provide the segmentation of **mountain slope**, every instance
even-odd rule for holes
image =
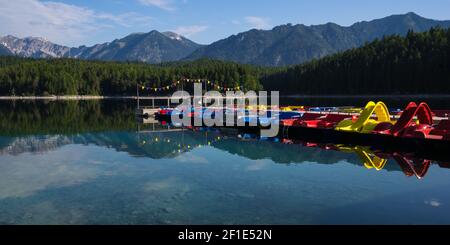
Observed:
[[[157,31],[152,31],[148,33],[131,34],[121,39],[117,39],[110,43],[99,44],[92,47],[81,47],[70,50],[74,57],[83,59],[112,60],[121,61],[128,60],[139,61],[151,63],[156,63],[179,60],[200,47],[201,45],[195,43],[190,40],[171,32],[161,33]]]
[[[42,38],[27,37],[23,39],[8,35],[4,37],[0,37],[0,43],[11,53],[22,57],[45,58],[60,58],[65,57],[95,60],[136,61],[155,63],[178,60],[188,55],[201,46],[177,34],[170,32],[161,33],[157,31],[152,31],[148,33],[138,33],[129,35],[121,39],[117,39],[109,43],[98,44],[91,47],[81,46],[76,48],[72,48],[52,43]]]
[[[213,43],[207,46],[200,48],[185,59],[192,60],[205,57],[253,64],[275,66],[296,64],[301,63],[341,51],[360,46],[365,43],[384,36],[394,34],[405,35],[409,29],[419,32],[426,31],[435,26],[450,27],[450,21],[439,21],[424,18],[414,13],[409,13],[402,15],[393,15],[388,17],[367,22],[359,22],[347,27],[340,26],[333,23],[329,23],[322,25],[307,26],[303,25],[286,25],[278,26],[270,30],[252,30],[234,35],[222,40]]]
[[[65,46],[54,44],[42,38],[28,37],[22,39],[9,35],[8,36],[0,37],[0,44],[7,48],[11,54],[14,54],[23,57],[43,58],[54,57],[65,57],[70,48]]]
[[[12,55],[12,54],[7,47],[6,47],[2,44],[0,44],[0,55]]]

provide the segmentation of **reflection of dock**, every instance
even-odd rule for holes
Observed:
[[[169,125],[163,125],[157,120],[156,120],[154,116],[143,117],[141,116],[137,116],[136,119],[137,125],[137,129],[138,133],[146,133],[153,132],[151,133],[171,132],[181,131],[184,129],[180,128],[174,128]]]
[[[136,115],[140,116],[144,116],[149,118],[154,116],[155,114],[158,110],[158,108],[150,107],[140,107],[136,109]]]
[[[173,132],[177,132],[185,130],[181,128],[174,129],[170,129],[168,128],[166,129],[160,129],[150,130],[152,129],[148,130],[138,130],[138,133],[160,133]]]
[[[175,132],[182,131],[185,129],[181,128],[175,128],[171,127],[168,125],[162,125],[158,123],[149,122],[145,123],[142,123],[144,122],[138,120],[137,123],[137,132],[140,133],[156,133]]]
[[[138,116],[136,117],[136,121],[141,124],[158,124],[159,122],[154,116],[153,114],[146,117],[140,116]]]

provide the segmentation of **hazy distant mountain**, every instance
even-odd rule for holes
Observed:
[[[81,46],[77,48],[72,48],[52,43],[42,38],[27,37],[23,39],[8,35],[4,37],[0,37],[0,44],[11,53],[23,57],[46,58],[51,57],[55,58],[66,57],[86,59],[111,60],[122,61],[130,60],[131,61],[140,61],[152,63],[157,63],[178,60],[188,55],[201,46],[175,33],[169,32],[161,33],[157,31],[152,31],[148,33],[138,33],[129,35],[121,39],[117,39],[108,43],[98,44],[91,47]],[[0,49],[1,53],[9,54],[4,49]]]
[[[11,54],[13,54],[24,57],[44,58],[51,57],[65,57],[68,52],[71,48],[51,43],[43,38],[27,37],[22,39],[9,35],[8,36],[0,37],[0,44],[7,48]]]
[[[337,52],[363,45],[364,43],[383,36],[395,34],[405,35],[408,30],[413,30],[418,32],[422,32],[436,26],[440,26],[446,28],[450,27],[450,21],[439,21],[424,18],[414,13],[409,13],[402,15],[394,15],[380,19],[369,21],[358,22],[348,27],[344,27],[333,23],[309,26],[301,25],[293,25],[289,24],[275,27],[271,30],[252,30],[234,35],[201,48],[197,50],[186,58],[190,60],[205,57],[238,62],[273,66],[297,64]]]

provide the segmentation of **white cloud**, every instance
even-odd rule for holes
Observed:
[[[209,163],[208,159],[204,158],[206,157],[196,155],[190,152],[187,152],[174,158],[175,161],[185,163],[196,163],[205,164]]]
[[[101,175],[106,175],[105,171],[102,170],[100,165],[88,164],[82,160],[87,157],[89,153],[81,152],[73,153],[74,150],[80,150],[83,148],[70,148],[75,146],[70,146],[42,154],[22,153],[17,156],[9,155],[2,155],[2,161],[0,164],[1,171],[0,176],[0,199],[15,197],[24,197],[32,195],[39,191],[49,188],[58,188],[77,185],[96,178]]]
[[[154,6],[167,11],[173,11],[176,9],[171,0],[137,0],[142,4],[148,6]]]
[[[138,24],[149,23],[152,19],[151,17],[138,14],[134,12],[128,12],[126,13],[121,14],[117,15],[114,15],[106,13],[101,13],[97,15],[97,19],[103,20],[107,20],[119,25],[126,27],[131,27]]]
[[[252,16],[248,16],[244,18],[246,22],[250,25],[251,25],[252,28],[263,29],[269,28],[270,26],[269,21],[270,23],[270,19],[262,17]]]
[[[250,171],[257,171],[262,170],[267,168],[268,166],[269,165],[267,161],[261,160],[255,160],[257,161],[253,161],[250,165],[247,166],[247,170]]]
[[[191,26],[181,26],[171,31],[183,36],[188,37],[192,36],[196,34],[204,31],[208,29],[208,26],[195,25]]]
[[[436,199],[433,199],[429,200],[425,200],[424,203],[433,207],[437,207],[441,206],[441,202],[438,202],[440,201]]]
[[[131,12],[116,15],[95,11],[91,9],[74,5],[57,2],[30,0],[0,0],[0,34],[9,34],[21,37],[29,36],[44,37],[56,43],[68,45],[74,45],[92,36],[93,32],[107,28],[112,28],[116,26],[122,26],[127,27],[132,25],[148,23],[150,21],[150,17]]]

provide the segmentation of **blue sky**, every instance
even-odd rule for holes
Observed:
[[[409,12],[415,12],[424,17],[443,20],[450,19],[450,0],[379,0],[375,1],[347,0],[326,0],[318,1],[296,0],[229,0],[225,1],[213,0],[54,0],[50,1],[32,0],[0,0],[0,35],[12,34],[20,37],[33,36],[43,37],[56,43],[72,46],[89,45],[111,41],[135,32],[148,32],[152,30],[167,31],[174,31],[202,44],[207,44],[234,34],[254,28],[261,29],[270,29],[277,25],[289,23],[310,25],[331,22],[347,26],[359,21],[379,18],[394,14],[401,14]]]

